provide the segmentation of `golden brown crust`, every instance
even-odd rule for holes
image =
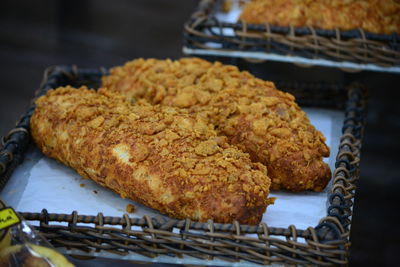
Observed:
[[[120,92],[133,102],[139,99],[145,99],[153,104],[159,104],[187,109],[189,113],[197,114],[210,124],[214,124],[219,135],[228,137],[228,141],[251,155],[252,160],[260,162],[266,165],[270,174],[273,189],[285,189],[293,191],[311,190],[321,191],[330,179],[330,171],[328,166],[322,162],[322,158],[329,156],[329,149],[324,143],[325,137],[311,125],[306,115],[295,102],[292,95],[277,90],[272,82],[264,81],[256,78],[247,72],[241,72],[236,67],[222,64],[218,62],[212,63],[196,58],[184,58],[177,61],[149,59],[138,59],[127,63],[123,66],[111,69],[111,74],[103,78],[103,86],[112,91]]]
[[[270,185],[270,181],[262,164],[252,163],[247,154],[228,144],[225,138],[217,136],[214,130],[201,119],[171,107],[153,106],[143,103],[132,106],[117,94],[101,89],[97,92],[83,88],[78,90],[68,87],[50,91],[35,102],[37,106],[31,120],[31,130],[34,141],[47,156],[55,158],[78,171],[84,177],[89,178],[121,195],[149,206],[175,218],[188,218],[199,221],[212,220],[223,223],[230,223],[234,220],[247,224],[259,223],[267,205],[272,202],[267,197]]]
[[[315,0],[311,1],[307,0],[254,0],[246,4],[239,18],[247,23],[258,24],[269,23],[274,25],[283,26],[291,26],[300,27],[311,26],[323,29],[334,29],[349,30],[361,28],[368,32],[385,34],[400,33],[400,3],[393,0],[349,0],[345,1],[341,0]]]

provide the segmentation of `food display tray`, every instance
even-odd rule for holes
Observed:
[[[308,67],[314,65],[339,68],[351,72],[363,70],[400,73],[400,35],[394,33],[390,35],[369,33],[361,29],[357,29],[345,31],[316,29],[312,27],[283,27],[267,24],[248,24],[237,19],[241,9],[238,0],[227,0],[233,2],[229,12],[224,11],[224,0],[202,0],[195,11],[184,25],[184,39],[183,52],[188,55],[219,56],[243,58],[253,62],[266,60],[293,63],[299,66]]]
[[[111,216],[99,212],[95,214],[81,214],[76,211],[69,213],[60,213],[48,212],[49,208],[44,202],[42,211],[17,210],[17,211],[51,242],[57,248],[65,254],[103,257],[142,261],[208,265],[222,265],[233,264],[237,266],[262,265],[285,265],[290,264],[327,266],[332,265],[348,265],[349,243],[353,203],[357,181],[359,177],[360,151],[365,121],[366,105],[366,89],[360,84],[355,83],[345,86],[340,84],[293,82],[277,82],[277,88],[294,94],[300,106],[342,110],[344,115],[341,134],[332,176],[332,182],[326,195],[327,209],[317,224],[306,227],[297,227],[295,221],[287,227],[273,227],[265,223],[257,225],[245,225],[234,222],[230,224],[214,223],[211,219],[207,222],[196,222],[189,219],[179,220],[161,216],[151,216],[145,214],[141,217],[133,217],[126,213],[121,216]],[[31,106],[7,135],[3,137],[0,152],[0,185],[3,190],[16,168],[23,163],[24,159],[32,145],[29,130],[29,120],[35,108],[33,101]],[[42,83],[35,94],[35,99],[53,88],[68,85],[76,87],[86,85],[91,88],[99,88],[102,76],[108,72],[104,69],[80,69],[75,66],[55,66],[47,69]]]

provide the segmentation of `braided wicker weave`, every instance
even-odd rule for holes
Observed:
[[[211,222],[202,223],[185,220],[166,219],[161,217],[130,218],[126,213],[121,217],[108,217],[100,213],[96,215],[80,215],[76,211],[71,214],[49,214],[45,208],[41,213],[19,212],[27,220],[41,223],[36,227],[54,246],[66,249],[77,249],[89,254],[93,252],[110,252],[121,256],[136,253],[149,257],[164,255],[178,257],[186,255],[202,259],[221,259],[228,262],[243,260],[261,264],[269,264],[273,263],[328,266],[333,265],[348,265],[349,240],[352,209],[357,180],[359,176],[360,151],[365,119],[366,93],[361,85],[355,84],[348,87],[333,84],[278,83],[278,88],[294,93],[300,104],[324,107],[345,108],[345,119],[334,174],[334,182],[329,197],[329,206],[326,217],[322,218],[317,226],[299,230],[293,225],[287,228],[270,227],[264,223],[255,226],[241,225],[237,222],[230,224],[220,224]],[[0,184],[2,189],[16,166],[22,162],[26,149],[30,146],[29,120],[34,108],[33,104],[18,122],[16,127],[3,138],[0,153]],[[50,89],[69,84],[73,86],[87,85],[95,88],[99,86],[101,76],[106,73],[103,69],[89,70],[66,66],[55,66],[47,70],[42,84],[36,94],[36,98]]]
[[[324,59],[339,62],[345,61],[363,64],[369,63],[385,67],[400,66],[400,36],[396,34],[387,35],[368,33],[361,29],[356,29],[348,31],[316,29],[312,27],[297,28],[291,27],[280,27],[268,24],[248,24],[242,21],[235,23],[224,22],[217,19],[215,14],[222,9],[223,0],[203,0],[199,3],[198,8],[184,25],[184,46],[191,49],[200,49],[221,51],[263,52],[273,54],[295,56],[312,59]],[[225,33],[234,32],[233,36]]]

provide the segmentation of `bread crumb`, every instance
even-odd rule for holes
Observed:
[[[81,182],[80,187],[84,187],[86,185],[82,183]]]
[[[127,204],[126,209],[127,212],[130,213],[134,213],[135,211],[135,206],[131,204]]]

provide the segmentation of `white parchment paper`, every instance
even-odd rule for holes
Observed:
[[[237,0],[232,0],[232,4],[228,12],[222,12],[221,10],[217,10],[215,14],[214,14],[218,21],[223,22],[232,23],[236,23],[238,20],[242,11],[242,7]]]

